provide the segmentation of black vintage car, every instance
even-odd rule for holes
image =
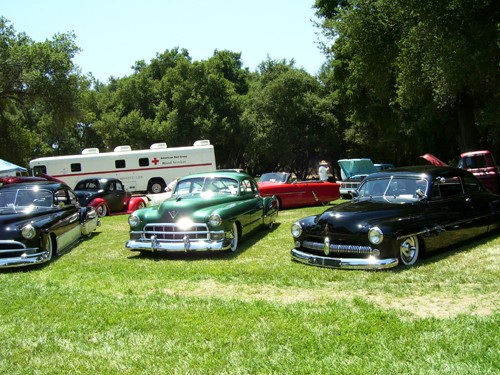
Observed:
[[[90,236],[99,224],[97,213],[93,207],[81,207],[74,193],[67,185],[57,182],[41,181],[43,182],[20,183],[8,185],[0,188],[0,268],[24,266],[47,262],[54,256],[62,254],[84,236]]]
[[[355,192],[353,200],[333,207],[316,216],[306,217],[294,223],[291,228],[295,246],[290,252],[293,260],[321,267],[357,269],[381,269],[393,267],[399,264],[407,266],[414,265],[420,255],[444,248],[496,229],[500,226],[500,196],[488,192],[471,173],[458,168],[429,166],[416,166],[396,169],[369,175]]]
[[[138,209],[146,207],[148,201],[145,195],[134,195],[126,190],[123,183],[119,180],[115,178],[87,178],[79,181],[75,187],[75,193],[79,202],[83,206],[91,206],[95,208],[99,217],[103,217],[109,214],[121,214],[130,213]]]

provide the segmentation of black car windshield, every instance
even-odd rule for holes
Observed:
[[[192,178],[180,180],[177,185],[173,195],[177,195],[200,194],[206,196],[217,194],[230,195],[237,195],[238,191],[238,181],[230,178],[222,177],[206,178],[208,177],[200,177],[198,178]]]
[[[387,201],[397,203],[415,202],[425,195],[427,195],[427,191],[428,181],[424,179],[407,177],[400,177],[388,176],[387,178],[365,179],[358,190],[358,198],[362,198],[377,199],[381,198]]]
[[[283,182],[287,182],[289,174],[285,173],[265,173],[259,178],[259,182],[277,182],[275,183]]]
[[[52,195],[51,191],[47,190],[39,189],[4,189],[0,191],[0,208],[27,207],[33,206],[34,207],[52,207]]]

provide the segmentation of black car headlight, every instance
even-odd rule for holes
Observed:
[[[27,224],[21,229],[21,233],[24,238],[27,239],[33,239],[36,235],[36,231],[34,227],[30,224]]]
[[[371,244],[377,245],[380,244],[383,240],[383,233],[381,229],[377,227],[371,227],[368,233],[368,238]]]
[[[133,214],[131,214],[128,219],[129,226],[133,228],[138,226],[139,225],[141,221],[139,217]]]
[[[299,222],[295,222],[291,227],[291,233],[294,238],[297,238],[301,236],[302,232],[302,227]]]
[[[208,223],[211,227],[215,227],[219,226],[222,222],[222,221],[221,217],[217,214],[211,214],[209,218]]]

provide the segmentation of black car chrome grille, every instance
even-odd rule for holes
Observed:
[[[150,239],[154,235],[158,241],[183,241],[184,237],[187,235],[191,241],[194,240],[209,240],[209,234],[208,227],[204,224],[194,224],[188,229],[183,228],[181,229],[179,225],[174,223],[157,223],[155,224],[149,224],[145,226],[144,233],[146,238]]]
[[[20,242],[16,241],[9,240],[5,241],[0,241],[0,258],[7,258],[11,257],[18,256],[23,253],[26,252],[26,248],[24,244]]]
[[[373,251],[370,246],[351,245],[341,244],[330,244],[329,248],[331,253],[341,253],[352,254],[371,255]],[[322,242],[304,241],[302,247],[307,248],[312,250],[323,251],[326,245]]]

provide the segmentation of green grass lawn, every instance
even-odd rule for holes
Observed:
[[[41,267],[0,271],[0,374],[153,374],[157,373],[232,374],[496,374],[500,373],[500,238],[489,236],[420,261],[414,268],[372,272],[324,269],[291,262],[289,252],[293,244],[289,229],[295,219],[320,212],[322,207],[280,211],[277,226],[271,231],[265,229],[243,240],[237,253],[216,253],[142,256],[124,248],[128,235],[127,216],[105,217],[97,233],[51,263]]]

